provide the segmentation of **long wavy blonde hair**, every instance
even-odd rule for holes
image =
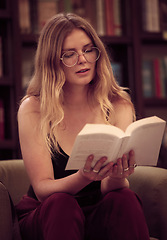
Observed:
[[[128,94],[124,91],[125,89],[119,86],[114,78],[110,60],[103,44],[93,27],[84,19],[72,13],[65,14],[61,13],[56,15],[48,21],[42,30],[39,39],[35,59],[35,71],[27,89],[26,95],[22,101],[26,98],[31,96],[35,96],[39,99],[40,105],[41,121],[40,125],[45,141],[50,152],[52,152],[53,147],[57,149],[57,143],[55,134],[57,126],[62,122],[64,117],[63,102],[64,96],[63,87],[66,81],[62,66],[61,59],[63,42],[67,35],[71,33],[73,29],[82,29],[88,36],[94,45],[100,49],[101,55],[96,64],[96,75],[90,84],[89,95],[92,100],[99,103],[105,120],[107,124],[112,124],[113,118],[113,108],[112,103],[116,100],[121,99],[125,100],[131,104],[133,109],[133,105]]]

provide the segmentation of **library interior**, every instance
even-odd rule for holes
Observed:
[[[39,33],[47,20],[54,15],[60,12],[73,12],[89,20],[104,43],[110,58],[115,78],[121,86],[128,87],[136,110],[136,115],[138,119],[155,115],[167,121],[167,4],[165,0],[145,0],[141,1],[125,0],[43,0],[17,0],[13,2],[12,0],[1,0],[0,5],[0,159],[11,159],[18,158],[20,154],[17,129],[17,112],[20,99],[24,96],[26,87],[33,73],[33,69],[34,57]],[[165,165],[164,160],[167,150],[167,134],[165,131],[160,156],[161,165]]]
[[[157,116],[167,121],[167,0],[143,0],[139,1],[133,0],[13,0],[0,0],[0,160],[12,160],[21,158],[21,153],[19,143],[17,120],[17,113],[20,101],[24,95],[28,84],[33,74],[34,68],[34,59],[39,33],[47,21],[54,15],[61,12],[73,12],[85,18],[90,22],[97,32],[104,44],[110,57],[114,75],[120,86],[128,88],[135,107],[137,120],[146,117]],[[166,128],[161,145],[157,167],[167,169],[167,126]]]

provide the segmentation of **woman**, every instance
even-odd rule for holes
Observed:
[[[139,239],[144,240],[149,239],[147,228],[140,203],[135,194],[129,190],[128,176],[134,172],[135,162],[135,154],[132,150],[128,155],[123,155],[114,165],[112,162],[103,167],[103,163],[108,159],[104,156],[91,169],[91,163],[94,158],[93,154],[87,157],[84,168],[74,171],[65,171],[65,167],[72,149],[76,136],[86,123],[111,124],[125,130],[134,118],[134,109],[128,94],[116,82],[113,76],[111,65],[104,47],[101,41],[94,30],[87,21],[73,14],[58,14],[45,25],[41,33],[38,44],[35,61],[35,72],[27,90],[27,94],[22,101],[18,114],[19,135],[21,148],[24,161],[31,183],[29,191],[16,207],[23,239],[30,240],[42,239],[46,240],[59,239],[77,240],[84,239],[96,240]]]

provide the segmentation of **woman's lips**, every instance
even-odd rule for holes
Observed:
[[[86,69],[82,69],[76,72],[77,73],[82,73],[80,74],[84,73],[83,74],[88,72],[89,70],[87,67]]]

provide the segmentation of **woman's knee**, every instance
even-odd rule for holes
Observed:
[[[41,210],[40,210],[42,215],[47,215],[47,216],[51,215],[51,217],[55,216],[56,219],[63,216],[67,219],[67,218],[71,219],[77,217],[75,216],[79,216],[83,217],[83,213],[75,198],[73,196],[66,193],[56,193],[54,194],[53,194],[44,201],[41,205]]]
[[[134,192],[127,188],[122,188],[124,189],[120,189],[113,191],[112,191],[105,195],[104,199],[103,197],[103,202],[105,202],[105,205],[109,204],[110,206],[112,201],[112,206],[116,204],[118,206],[119,204],[120,208],[122,206],[125,208],[131,208],[141,205],[140,199],[138,198]]]

